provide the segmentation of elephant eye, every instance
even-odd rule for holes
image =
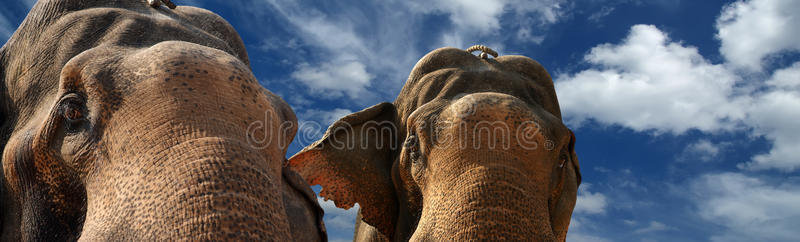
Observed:
[[[419,142],[417,136],[414,134],[410,134],[407,138],[404,144],[404,148],[406,148],[409,152],[410,158],[415,161],[417,161],[419,157]]]
[[[83,98],[78,95],[73,93],[65,96],[60,103],[59,111],[66,125],[67,131],[75,131],[82,121],[86,120],[86,113],[85,102]]]
[[[562,153],[560,156],[559,161],[559,168],[563,168],[568,159],[569,158],[567,154]]]

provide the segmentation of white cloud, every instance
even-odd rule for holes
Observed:
[[[368,91],[366,89],[370,82],[373,76],[367,72],[365,65],[358,61],[353,61],[341,60],[339,61],[325,62],[317,66],[313,66],[307,63],[301,63],[296,66],[296,70],[291,75],[291,77],[305,84],[314,94],[321,94],[330,97],[340,97],[345,94],[351,97],[356,97],[366,95]]]
[[[318,202],[324,211],[323,221],[328,231],[336,231],[336,233],[328,233],[329,241],[352,241],[352,236],[354,232],[354,226],[359,208],[358,204],[347,210],[336,207],[333,201],[330,200],[326,201],[321,197],[317,197]]]
[[[767,81],[768,85],[774,88],[786,89],[789,90],[800,91],[800,62],[794,64],[788,68],[775,71],[771,79]]]
[[[668,132],[679,135],[693,129],[709,133],[725,131],[752,130],[753,134],[765,137],[774,143],[772,149],[767,153],[754,156],[750,162],[739,164],[740,168],[753,170],[776,169],[791,172],[800,167],[800,129],[796,122],[800,116],[800,63],[796,63],[790,67],[776,71],[768,81],[743,80],[724,64],[712,64],[702,57],[694,47],[687,47],[669,40],[668,36],[655,27],[647,25],[635,25],[628,36],[621,44],[603,44],[593,48],[584,58],[594,67],[574,74],[559,75],[556,80],[556,87],[565,119],[572,126],[579,126],[589,118],[607,125],[619,125],[638,131],[652,131],[656,134]],[[688,146],[686,152],[702,153],[701,160],[711,160],[721,152],[709,142],[701,142]],[[747,88],[736,86],[740,83],[746,83]]]
[[[579,214],[605,214],[605,210],[607,206],[607,199],[605,195],[598,192],[593,193],[589,191],[591,184],[585,183],[580,186],[575,207],[572,213]]]
[[[777,169],[789,172],[800,168],[800,131],[798,123],[800,119],[800,61],[788,68],[776,71],[771,78],[766,82],[768,90],[763,94],[755,98],[754,103],[750,108],[747,121],[751,126],[756,127],[756,131],[773,142],[773,147],[768,153],[756,155],[750,162],[738,165],[739,167],[752,170]]]
[[[641,228],[635,230],[634,233],[638,234],[662,231],[670,230],[674,230],[675,228],[666,225],[660,222],[656,221],[651,221],[648,226]]]
[[[767,55],[779,53],[783,51],[800,51],[800,30],[797,26],[800,21],[800,1],[794,0],[754,0],[750,1],[738,1],[725,7],[717,21],[718,32],[717,36],[722,42],[720,52],[731,64],[745,69],[758,71],[762,69],[762,62]]]
[[[740,108],[741,100],[732,99],[733,86],[739,78],[720,65],[711,64],[700,55],[695,47],[686,47],[678,43],[670,41],[667,35],[652,25],[637,25],[632,27],[629,36],[620,44],[605,44],[595,47],[585,56],[585,60],[596,67],[573,74],[559,75],[556,81],[556,88],[562,108],[569,124],[576,126],[590,118],[605,124],[619,124],[637,131],[648,131],[682,133],[690,129],[697,129],[703,131],[714,131],[734,128],[736,124],[729,121],[743,118],[744,114]]]
[[[358,203],[353,208],[347,209],[343,209],[336,207],[333,201],[329,200],[325,201],[322,197],[317,197],[318,201],[320,205],[323,209],[325,213],[323,219],[326,227],[330,227],[334,229],[354,229],[355,220],[359,209]]]
[[[800,223],[800,184],[787,182],[773,185],[766,182],[761,179],[744,175],[739,173],[723,173],[706,175],[694,181],[691,186],[691,190],[694,195],[691,199],[696,202],[698,214],[707,221],[728,228],[724,233],[715,235],[711,239],[715,241],[793,241],[800,236],[800,230],[796,230]]]

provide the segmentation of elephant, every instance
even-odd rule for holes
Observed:
[[[2,152],[0,180],[0,241],[103,240],[293,240],[306,241],[327,240],[322,211],[310,186],[296,173],[287,167],[286,151],[297,130],[297,117],[286,102],[260,85],[252,73],[244,44],[234,28],[220,16],[204,9],[173,5],[168,0],[41,0],[36,3],[18,29],[0,50],[0,145]]]
[[[581,177],[575,146],[575,135],[562,121],[560,109],[551,77],[538,62],[523,56],[501,56],[486,46],[478,45],[465,50],[447,47],[434,50],[420,59],[413,68],[405,84],[393,103],[383,102],[343,117],[329,127],[322,138],[307,146],[289,159],[290,166],[312,185],[322,185],[320,195],[333,201],[339,208],[350,208],[356,203],[360,205],[354,236],[355,241],[400,241],[529,240],[546,241],[565,240]],[[478,50],[482,51],[479,57],[470,53]]]

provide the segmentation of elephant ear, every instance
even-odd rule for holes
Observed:
[[[322,139],[306,147],[297,154],[290,158],[289,166],[296,171],[311,185],[321,185],[323,189],[319,194],[324,198],[333,200],[337,207],[348,209],[359,203],[363,221],[375,227],[388,238],[392,238],[394,232],[397,213],[397,200],[391,176],[391,169],[397,145],[396,110],[393,104],[384,102],[341,118],[329,127]]]
[[[571,139],[569,145],[570,152],[572,160],[570,161],[572,162],[577,181],[577,185],[579,186],[581,184],[582,178],[580,171],[580,167],[577,155],[575,151],[575,145],[576,139],[574,134],[575,133],[570,130]]]

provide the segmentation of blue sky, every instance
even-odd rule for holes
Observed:
[[[342,116],[383,101],[393,101],[416,61],[431,49],[447,46],[463,48],[482,43],[504,54],[521,54],[539,61],[553,76],[566,124],[575,131],[583,178],[567,241],[789,241],[800,236],[800,125],[800,20],[800,0],[701,1],[671,0],[540,0],[322,1],[282,1],[260,0],[224,1],[175,1],[179,4],[207,8],[226,18],[239,32],[247,46],[253,71],[264,86],[289,101],[301,122],[301,130],[287,157],[318,138],[326,126]],[[355,210],[337,210],[331,202],[320,201],[326,210],[325,219],[331,240],[351,240]],[[33,1],[9,2],[0,11],[0,38],[7,39],[24,17]]]

